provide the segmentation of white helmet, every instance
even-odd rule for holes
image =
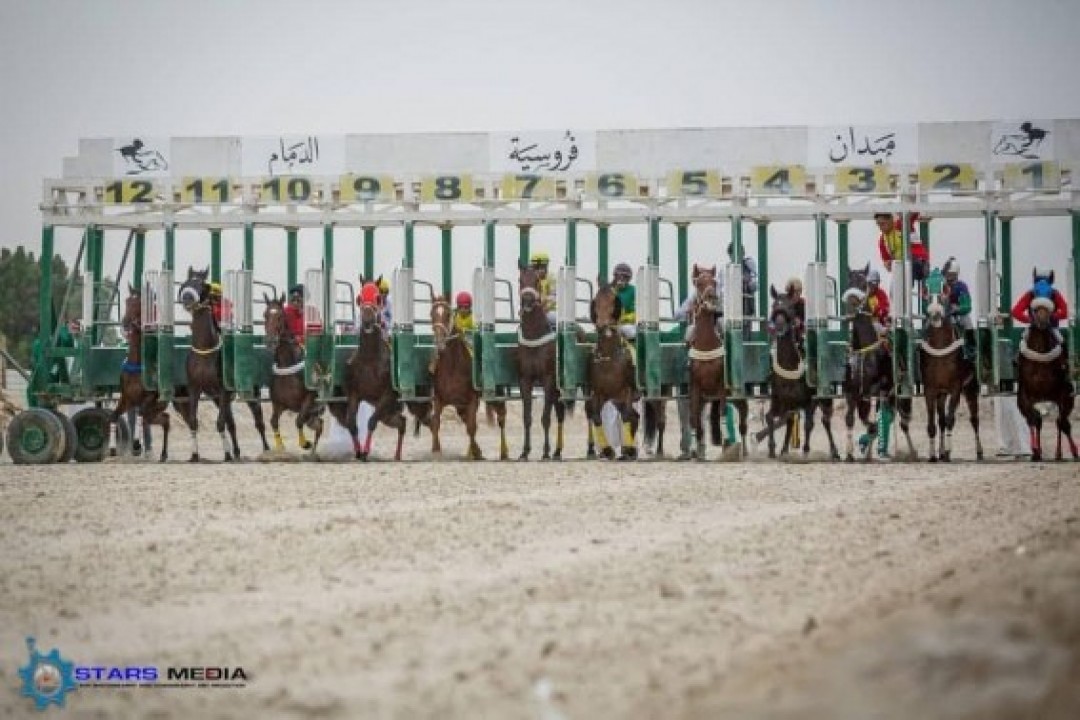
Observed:
[[[955,257],[950,257],[944,265],[942,271],[944,276],[955,275],[959,276],[960,272],[960,268],[959,263]]]
[[[881,280],[879,272],[876,270],[871,270],[867,276],[867,282],[874,284],[880,284]]]

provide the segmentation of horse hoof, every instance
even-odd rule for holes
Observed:
[[[845,458],[845,462],[851,463],[854,462],[854,458],[852,454],[848,453]]]
[[[524,452],[523,452],[518,456],[518,461],[525,462],[527,462],[529,459],[528,453]],[[547,457],[546,456],[541,459],[547,459]]]
[[[930,456],[929,458],[929,462],[932,463],[936,463],[938,462],[938,458],[935,456]]]
[[[613,459],[615,456],[614,450],[609,447],[604,449],[600,452],[600,456],[606,459]]]
[[[560,461],[563,459],[561,450],[558,450],[553,453],[552,458],[553,461]]]
[[[200,461],[200,456],[196,453],[194,453],[190,458],[189,462],[196,463]]]
[[[310,450],[312,447],[312,443],[309,441],[302,443],[299,444],[299,447],[303,450]]]
[[[233,462],[234,460],[233,456],[229,453],[226,453],[224,457],[224,462]]]
[[[363,462],[367,462],[368,460],[368,453],[360,452],[356,454],[356,459],[361,461]]]

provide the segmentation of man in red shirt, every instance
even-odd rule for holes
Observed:
[[[302,346],[305,338],[304,304],[304,286],[300,284],[290,289],[288,302],[284,308],[285,319],[290,331]]]
[[[903,243],[903,226],[901,216],[894,218],[891,213],[879,213],[873,216],[880,231],[879,240],[879,251],[886,270],[891,272],[893,262],[901,259]],[[915,281],[920,282],[926,279],[929,269],[929,254],[914,226],[919,218],[919,213],[910,213],[909,218],[909,250],[912,263],[912,276]]]

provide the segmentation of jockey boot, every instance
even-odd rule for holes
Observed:
[[[881,410],[879,414],[878,454],[881,459],[889,459],[889,443],[893,418],[893,414],[890,406],[884,406]]]

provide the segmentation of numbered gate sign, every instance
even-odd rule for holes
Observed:
[[[1056,191],[1060,189],[1061,181],[1059,164],[1051,161],[1035,161],[1031,162],[1006,165],[1004,171],[1004,189],[1020,191],[1037,190]]]
[[[395,184],[392,177],[386,176],[348,174],[340,177],[339,184],[339,193],[340,201],[344,203],[350,203],[380,200],[391,201],[395,198]]]
[[[806,183],[805,167],[799,165],[791,166],[762,166],[751,168],[751,192],[755,194],[766,195],[772,194],[787,195],[793,194],[797,195],[805,193]]]
[[[314,186],[310,178],[301,176],[277,176],[265,179],[260,182],[261,201],[271,203],[304,203],[312,200]]]
[[[636,177],[627,173],[593,173],[586,176],[585,195],[596,198],[609,198],[640,197],[639,185]]]
[[[556,186],[554,177],[525,173],[511,173],[503,176],[501,183],[501,195],[502,199],[541,200],[550,200],[556,197]]]
[[[150,203],[155,200],[157,188],[154,182],[147,180],[117,180],[105,185],[103,199],[105,204],[133,204]]]
[[[918,175],[920,189],[924,192],[974,192],[977,188],[977,177],[972,165],[965,164],[941,163],[920,166]]]
[[[426,176],[421,179],[421,200],[426,203],[449,202],[472,202],[475,198],[473,180],[470,175],[447,175]]]
[[[891,174],[888,167],[883,165],[876,165],[864,167],[837,167],[835,174],[835,189],[837,193],[846,194],[866,194],[885,193],[891,191]]]
[[[719,172],[706,170],[677,170],[669,173],[667,180],[667,191],[669,197],[685,197],[720,196],[722,192],[721,178]]]
[[[188,204],[218,204],[229,203],[232,198],[232,183],[228,177],[186,177],[182,179],[181,192],[181,202]]]

